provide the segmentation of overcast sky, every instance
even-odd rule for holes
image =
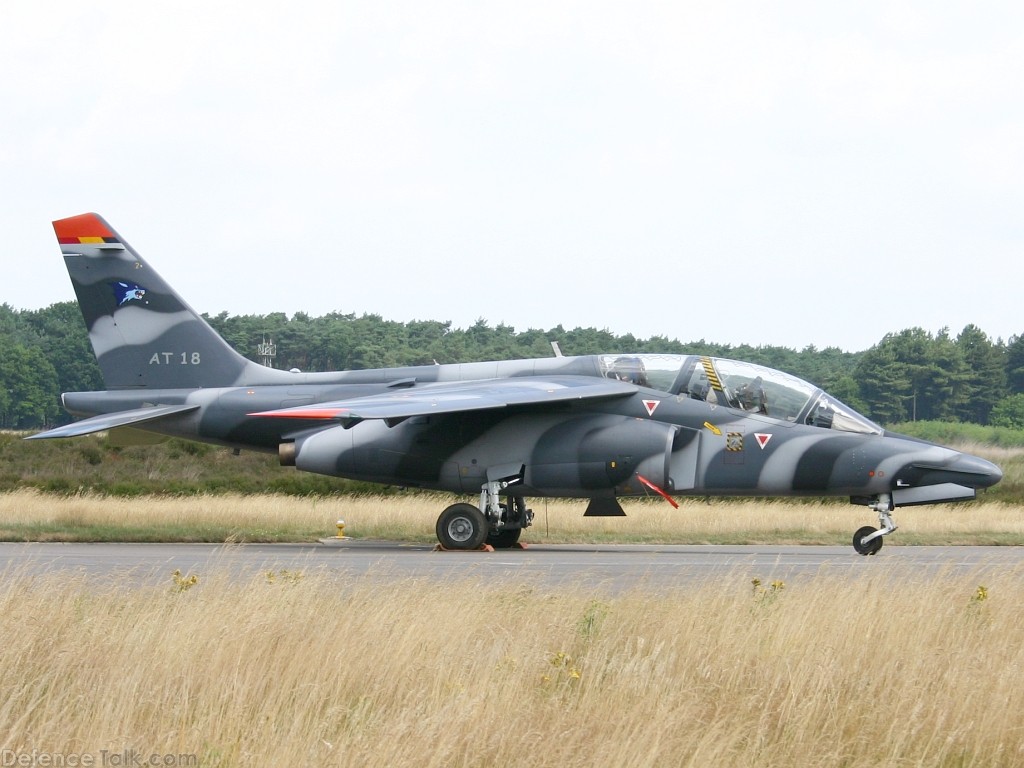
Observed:
[[[49,222],[87,211],[100,212],[199,312],[376,313],[387,319],[504,323],[517,329],[590,326],[639,336],[861,351],[905,327],[958,331],[971,322],[994,338],[1024,333],[1024,4],[1017,2],[561,2],[175,2],[7,0],[1,9],[0,224],[7,240],[0,303],[31,310],[74,297]]]

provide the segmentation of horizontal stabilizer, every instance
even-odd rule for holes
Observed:
[[[197,410],[200,405],[174,405],[170,406],[153,406],[91,417],[68,425],[27,437],[26,439],[41,439],[74,437],[126,426],[136,426],[174,415],[181,414]]]
[[[576,376],[551,376],[547,377],[521,377],[472,382],[450,382],[411,386],[394,392],[344,400],[248,414],[259,417],[346,421],[372,419],[397,420],[418,416],[503,408],[520,405],[538,405],[628,396],[638,391],[634,385],[624,382]]]

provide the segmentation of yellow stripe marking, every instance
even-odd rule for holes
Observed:
[[[723,391],[723,387],[719,378],[709,357],[702,357],[701,362],[710,384],[717,391]]]

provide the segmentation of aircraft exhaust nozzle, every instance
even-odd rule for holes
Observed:
[[[280,443],[278,452],[279,456],[279,462],[281,466],[295,466],[297,453],[296,444],[294,441]]]

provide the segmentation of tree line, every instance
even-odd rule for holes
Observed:
[[[551,356],[553,340],[568,355],[640,352],[702,354],[746,360],[786,371],[814,383],[882,425],[915,420],[957,421],[1024,429],[1024,334],[993,340],[978,327],[970,324],[954,337],[946,328],[934,334],[918,327],[888,334],[868,350],[856,352],[810,346],[799,351],[784,347],[715,344],[704,340],[685,342],[660,336],[644,339],[591,328],[516,329],[503,323],[492,327],[482,318],[468,328],[453,328],[451,322],[433,321],[390,322],[378,315],[330,313],[316,318],[305,314],[230,315],[225,312],[204,318],[240,353],[259,362],[259,344],[272,340],[277,351],[272,363],[276,368],[324,371]],[[68,301],[37,310],[19,310],[0,304],[0,429],[35,429],[70,421],[60,406],[60,392],[103,389],[102,380],[76,303]]]

